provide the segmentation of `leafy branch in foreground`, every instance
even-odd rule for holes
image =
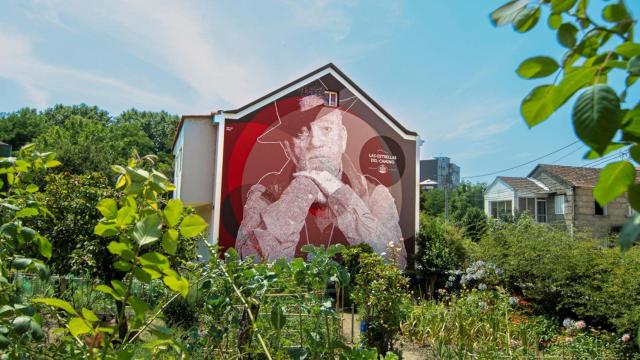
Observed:
[[[517,74],[524,79],[540,79],[554,76],[553,81],[536,87],[521,102],[521,114],[529,127],[533,127],[545,121],[580,91],[572,110],[572,121],[577,137],[591,149],[584,156],[588,159],[598,159],[616,150],[628,147],[633,162],[640,163],[640,102],[628,96],[640,76],[640,45],[634,38],[634,29],[636,22],[624,1],[604,2],[599,19],[593,17],[594,5],[587,0],[513,0],[492,12],[490,18],[495,26],[512,25],[517,32],[525,33],[537,25],[544,9],[548,9],[547,26],[556,32],[557,42],[567,50],[560,59],[542,55],[532,57],[523,61],[517,69]],[[636,170],[631,161],[618,161],[609,164],[601,171],[599,180],[594,190],[594,197],[602,207],[627,192],[632,208],[640,212],[640,184],[636,184]],[[620,237],[620,244],[625,251],[635,242],[640,234],[640,215],[635,215],[624,227]],[[624,81],[620,82],[612,80],[621,75]]]
[[[30,303],[22,298],[16,288],[16,282],[12,280],[21,272],[34,272],[44,279],[49,277],[49,269],[42,260],[25,256],[25,254],[34,252],[33,247],[44,258],[49,259],[52,255],[52,244],[29,224],[32,219],[43,216],[50,217],[51,213],[36,199],[35,194],[39,189],[36,181],[49,169],[60,165],[54,153],[38,153],[31,143],[20,148],[17,157],[0,158],[0,218],[2,219],[0,229],[0,353],[12,358],[27,356],[35,356],[36,349],[25,345],[30,342],[38,342],[46,338],[42,328],[43,320]]]
[[[184,354],[182,347],[170,336],[171,330],[154,322],[159,312],[149,318],[150,305],[133,293],[134,279],[146,285],[157,279],[162,281],[167,288],[177,293],[167,301],[175,300],[178,295],[186,297],[189,291],[189,281],[172,267],[170,259],[177,251],[180,241],[200,236],[208,225],[199,215],[187,213],[179,199],[163,200],[174,187],[164,175],[154,170],[150,172],[142,168],[141,164],[146,158],[130,161],[127,167],[117,166],[111,167],[118,175],[116,189],[122,189],[118,199],[106,198],[101,200],[97,207],[103,217],[95,227],[96,235],[115,239],[108,244],[108,251],[115,256],[114,268],[122,275],[107,284],[98,285],[95,289],[110,296],[116,303],[117,311],[114,326],[102,326],[96,314],[85,308],[78,311],[65,301],[53,298],[43,298],[33,300],[65,311],[71,317],[63,331],[70,341],[77,344],[81,352],[91,357],[106,358],[130,359],[135,353],[127,346],[145,330],[155,339],[146,342],[143,347],[154,353],[173,349],[178,354]]]

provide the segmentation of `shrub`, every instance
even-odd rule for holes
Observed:
[[[504,291],[483,291],[471,290],[452,297],[448,303],[428,301],[415,307],[402,327],[404,335],[409,339],[422,345],[428,345],[435,358],[536,358],[548,356],[552,358],[603,358],[608,359],[624,357],[622,343],[610,334],[590,331],[583,329],[571,334],[565,332],[554,322],[543,316],[531,316],[526,306],[522,306]]]
[[[371,246],[365,243],[362,243],[357,245],[348,247],[340,254],[342,258],[342,264],[350,275],[350,282],[346,288],[345,287],[344,302],[343,307],[351,306],[351,298],[350,294],[353,287],[357,280],[360,270],[363,257],[369,254],[373,254],[374,252]]]
[[[465,260],[465,249],[462,243],[463,237],[462,230],[450,224],[445,223],[441,218],[428,217],[421,213],[419,234],[417,239],[416,270],[418,279],[427,282],[428,292],[432,297],[436,286],[443,286],[447,272],[459,268]]]
[[[546,225],[536,224],[528,217],[521,217],[516,224],[503,224],[494,227],[477,246],[469,247],[473,258],[492,262],[504,271],[505,280],[510,289],[521,293],[528,299],[532,300],[540,310],[561,318],[569,317],[583,319],[592,324],[615,330],[621,334],[628,331],[635,332],[640,324],[640,249],[633,249],[624,255],[616,248],[610,248],[600,240],[590,239],[580,235],[571,236],[565,232]]]
[[[464,228],[465,236],[475,242],[479,241],[486,232],[487,230],[487,218],[483,210],[476,208],[469,208],[466,212],[462,218],[461,223],[462,227]]]
[[[394,264],[384,263],[383,259],[377,254],[362,254],[361,259],[361,267],[352,296],[354,301],[358,305],[359,312],[367,324],[367,329],[364,338],[368,346],[376,347],[382,355],[393,349],[393,343],[400,330],[400,324],[405,318],[409,310],[410,298],[408,294],[408,280]]]
[[[55,273],[62,274],[74,273],[80,275],[98,276],[106,272],[113,272],[111,266],[112,258],[106,247],[110,241],[93,234],[95,225],[102,216],[96,207],[99,201],[103,198],[115,196],[115,192],[105,176],[100,173],[94,173],[83,175],[74,175],[66,173],[49,175],[45,180],[46,185],[43,192],[38,194],[41,200],[54,216],[54,218],[41,218],[38,224],[44,234],[52,243],[56,251],[56,256],[50,260],[50,266]]]

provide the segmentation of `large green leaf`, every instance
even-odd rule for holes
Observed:
[[[595,151],[600,152],[604,151],[620,126],[621,122],[621,114],[619,98],[614,90],[607,85],[599,84],[589,88],[578,97],[574,106],[572,115],[574,128],[577,135],[583,142],[592,147]]]
[[[495,26],[501,26],[512,23],[515,19],[519,12],[523,10],[527,5],[529,1],[527,0],[513,0],[493,11],[490,15],[491,22]]]
[[[113,199],[109,198],[105,198],[98,203],[96,207],[105,218],[109,220],[115,219],[117,215],[118,211],[117,202]]]
[[[634,76],[640,76],[640,56],[635,56],[629,60],[627,69],[630,74]]]
[[[634,166],[630,163],[626,161],[620,161],[618,162],[610,163],[601,170],[598,181],[593,191],[594,198],[602,207],[626,192],[629,186],[635,183],[636,173]]]
[[[624,43],[619,45],[615,50],[616,53],[624,57],[629,58],[640,55],[640,44],[631,42],[626,42]]]
[[[151,266],[161,271],[166,270],[164,269],[169,269],[170,265],[169,261],[167,257],[157,252],[151,252],[143,254],[139,259],[144,268],[146,266]]]
[[[149,215],[145,216],[142,220],[138,221],[134,227],[133,236],[136,241],[141,246],[147,245],[159,240],[162,235],[161,226],[161,218],[156,213]]]
[[[558,14],[551,14],[548,18],[548,25],[550,29],[557,30],[561,25],[563,20],[562,15]]]
[[[168,201],[166,206],[163,211],[164,216],[169,226],[172,227],[176,226],[179,222],[182,214],[183,209],[183,205],[180,199],[173,199]]]
[[[31,316],[22,315],[17,317],[12,321],[12,326],[13,330],[20,334],[22,334],[30,330],[31,327],[30,324],[32,320]]]
[[[164,233],[161,244],[166,253],[173,255],[176,251],[178,246],[178,240],[179,234],[176,230],[172,229],[169,229],[168,231]]]
[[[557,35],[557,39],[560,44],[568,48],[573,48],[576,44],[577,41],[576,36],[579,30],[575,26],[570,23],[564,23],[558,28]]]
[[[58,308],[63,310],[69,314],[73,315],[77,315],[77,313],[70,303],[61,299],[53,298],[36,298],[31,301],[34,303],[40,303]]]
[[[50,241],[46,238],[38,234],[34,239],[34,241],[38,247],[38,249],[41,255],[48,259],[50,259],[52,255],[53,247]]]
[[[136,210],[134,207],[128,206],[124,206],[118,210],[116,220],[116,224],[119,226],[124,226],[129,224],[132,223],[135,218]]]
[[[119,231],[115,224],[109,223],[104,223],[100,222],[95,226],[94,231],[95,234],[100,236],[107,237],[114,236],[119,234]]]
[[[163,276],[163,281],[167,287],[171,288],[170,289],[179,293],[184,297],[188,296],[189,288],[189,284],[187,280],[179,276],[169,275],[164,277]]]
[[[521,113],[525,121],[530,128],[546,120],[555,110],[553,105],[554,103],[555,85],[543,85],[535,88],[523,99],[521,106]]]
[[[91,328],[89,324],[83,319],[79,317],[76,317],[71,319],[67,325],[72,335],[77,337],[77,336],[91,332]]]
[[[129,245],[126,243],[113,241],[108,244],[107,248],[110,253],[116,255],[120,256],[126,260],[131,260],[135,257],[135,253],[131,250]]]
[[[548,76],[552,74],[558,70],[559,65],[553,58],[545,56],[538,56],[527,59],[521,63],[517,70],[518,75],[526,79],[539,78]]]
[[[541,13],[540,7],[529,7],[525,8],[516,15],[513,22],[513,26],[516,31],[523,33],[527,32],[533,28],[538,23]]]
[[[608,145],[602,153],[599,153],[593,150],[591,150],[586,154],[584,158],[587,159],[591,160],[599,158],[607,154],[624,147],[629,145],[622,143],[613,143],[609,145]]]
[[[562,80],[558,85],[556,90],[553,95],[554,108],[557,109],[566,103],[576,92],[592,83],[597,72],[597,68],[587,67],[582,67],[570,72],[567,72]]]
[[[619,241],[622,251],[627,251],[637,240],[640,235],[640,214],[635,214],[623,227],[620,233]]]
[[[276,304],[273,304],[270,316],[270,320],[272,327],[278,331],[282,330],[284,327],[286,323],[286,318],[283,310],[280,304],[278,303],[274,303]]]
[[[628,18],[629,15],[624,4],[620,2],[620,3],[611,4],[604,7],[602,13],[603,19],[609,22],[619,22]]]
[[[84,308],[81,309],[81,310],[83,318],[88,321],[91,322],[95,322],[99,321],[99,319],[95,314],[94,312],[88,309]]]
[[[110,287],[106,285],[99,285],[94,288],[98,291],[111,295],[115,300],[121,300],[122,298],[115,290]]]
[[[554,13],[558,13],[567,11],[573,8],[578,0],[553,0],[551,1],[552,11]]]
[[[184,237],[188,238],[192,238],[201,234],[205,230],[208,225],[199,215],[192,214],[185,217],[182,221],[180,227],[180,232]]]

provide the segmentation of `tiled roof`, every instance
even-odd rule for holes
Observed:
[[[499,179],[517,191],[524,191],[537,193],[540,192],[545,192],[546,190],[531,179],[522,177],[509,177],[499,176],[498,179]]]
[[[590,187],[594,187],[598,180],[600,169],[598,168],[580,167],[540,164],[531,172],[545,172],[556,177],[573,186]]]
[[[540,172],[545,172],[554,176],[573,186],[588,187],[594,187],[596,186],[601,168],[577,167],[557,165],[539,164],[529,175],[530,177],[533,173]],[[638,175],[640,175],[640,168],[636,168],[636,183],[638,183],[639,179]]]

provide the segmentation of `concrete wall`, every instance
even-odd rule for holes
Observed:
[[[576,188],[575,193],[575,226],[577,231],[585,231],[597,237],[607,236],[611,231],[613,227],[619,227],[625,224],[628,219],[629,207],[626,195],[621,196],[609,203],[606,207],[605,215],[595,215],[595,202],[592,193],[593,188]]]
[[[211,118],[199,117],[190,118],[186,117],[182,126],[181,133],[174,149],[174,156],[182,153],[180,173],[176,172],[176,181],[179,185],[177,197],[181,199],[185,205],[196,207],[205,206],[211,206],[213,202],[213,193],[215,181],[216,137],[217,133]]]

